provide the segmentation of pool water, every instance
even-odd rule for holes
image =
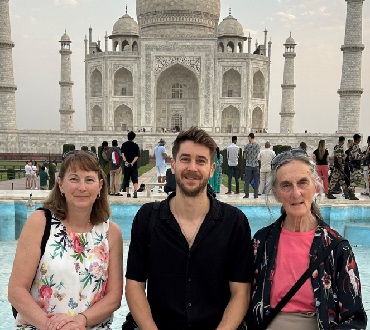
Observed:
[[[367,223],[363,226],[364,219],[369,219],[369,208],[348,206],[344,209],[338,210],[333,217],[333,211],[329,208],[321,208],[322,213],[326,222],[330,224],[338,231],[345,236],[347,228],[356,229],[356,225],[361,224],[359,228],[361,232],[355,232],[353,236],[349,239],[352,245],[359,268],[362,287],[363,303],[368,316],[370,316],[370,244],[362,244],[363,242],[369,243],[370,228]],[[8,330],[13,328],[14,322],[11,311],[11,307],[7,300],[7,286],[15,253],[17,240],[10,240],[8,241],[0,241],[0,321],[0,329]],[[122,231],[124,242],[124,265],[126,265],[131,226],[134,217],[141,205],[137,204],[130,205],[112,204],[111,207],[112,214],[111,219],[119,225]],[[264,206],[238,206],[247,216],[250,220],[251,229],[253,234],[260,228],[269,224],[280,215],[280,207],[273,207],[269,210]],[[120,329],[128,310],[127,303],[123,295],[121,308],[115,314],[113,325],[113,329]],[[17,213],[16,222],[16,231],[20,232],[25,219],[31,210],[26,211],[23,205],[18,205],[18,210],[23,211]],[[339,223],[337,221],[342,215],[343,221]],[[356,243],[355,239],[359,239],[360,243]]]

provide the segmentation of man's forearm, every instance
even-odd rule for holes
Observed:
[[[249,294],[250,292],[249,290],[246,292],[239,292],[231,296],[230,300],[225,310],[221,321],[216,330],[236,330],[243,320],[249,306],[250,298]]]
[[[158,330],[158,329],[153,319],[150,308],[147,298],[145,294],[145,283],[142,283],[131,280],[127,280],[126,285],[126,299],[131,313],[140,330]]]
[[[136,156],[131,163],[133,165],[138,159],[138,157]]]

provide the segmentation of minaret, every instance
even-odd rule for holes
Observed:
[[[70,48],[71,41],[69,37],[66,33],[62,37],[60,42],[61,44],[61,50],[59,51],[61,55],[61,81],[59,82],[61,90],[60,97],[60,131],[74,131],[74,126],[73,113],[74,115],[72,89],[73,83],[71,79],[71,60],[70,56],[72,53]]]
[[[363,89],[361,87],[361,75],[362,53],[364,46],[362,43],[362,18],[363,0],[346,0],[347,4],[347,13],[345,31],[344,43],[341,47],[343,54],[342,74],[340,88],[338,91],[340,98],[339,107],[338,128],[338,132],[343,133],[359,133],[360,108],[361,94],[363,93]]]
[[[0,130],[16,130],[16,114],[15,93],[17,88],[14,84],[12,49],[15,45],[11,40],[11,28],[9,12],[9,0],[0,0],[0,65],[1,69],[0,78]]]
[[[283,56],[285,57],[285,62],[284,66],[282,90],[282,102],[280,116],[281,114],[280,133],[293,133],[293,126],[295,112],[294,109],[294,89],[296,86],[294,82],[294,58],[296,57],[295,48],[296,44],[294,39],[292,38],[290,33],[290,37],[286,40],[285,47],[285,52]]]

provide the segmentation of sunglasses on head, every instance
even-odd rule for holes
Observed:
[[[85,153],[89,154],[98,160],[98,155],[95,153],[91,151],[87,150],[69,150],[71,151],[66,151],[62,156],[62,160],[64,160],[68,157],[72,155],[78,154],[81,153]]]
[[[271,164],[271,169],[275,169],[282,161],[287,155],[293,155],[291,156],[299,155],[303,155],[307,157],[309,157],[308,156],[305,150],[301,148],[292,148],[292,149],[285,151],[277,155],[272,159]]]

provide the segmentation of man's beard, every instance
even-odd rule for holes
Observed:
[[[186,186],[181,180],[181,175],[175,175],[176,183],[178,186],[182,194],[186,196],[187,197],[195,197],[202,193],[203,191],[206,187],[208,183],[208,178],[203,179],[198,186],[194,187],[194,189],[190,190],[186,187]]]

